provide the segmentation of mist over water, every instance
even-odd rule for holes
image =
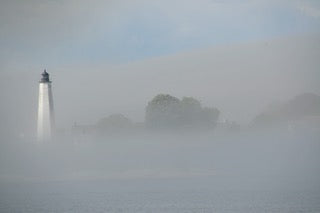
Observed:
[[[318,211],[320,207],[318,202],[320,186],[319,181],[320,176],[319,157],[320,148],[318,132],[303,132],[299,133],[272,131],[263,132],[241,132],[225,134],[211,133],[158,134],[154,133],[126,136],[114,136],[99,138],[88,138],[80,140],[54,140],[46,144],[39,144],[34,141],[12,141],[1,145],[1,189],[0,198],[3,211],[25,212],[60,211],[94,212],[107,211],[142,212],[146,211],[159,212],[200,211],[239,212],[274,211],[279,212]]]

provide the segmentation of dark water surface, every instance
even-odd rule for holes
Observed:
[[[254,212],[320,212],[320,191],[299,191],[289,190],[285,191],[269,190],[247,190],[195,189],[191,186],[180,189],[173,182],[178,181],[159,180],[145,183],[141,181],[136,183],[125,181],[117,183],[107,184],[100,182],[85,182],[71,183],[63,182],[51,183],[17,184],[6,187],[2,185],[2,191],[0,195],[0,212],[241,212],[245,213]],[[159,184],[153,188],[149,184]]]

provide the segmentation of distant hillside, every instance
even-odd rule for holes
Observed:
[[[313,117],[320,116],[320,96],[313,94],[309,93],[305,93],[297,96],[281,105],[272,109],[267,110],[255,117],[253,122],[253,126],[258,127],[275,126],[284,124],[288,124],[289,122],[303,119],[307,117]]]

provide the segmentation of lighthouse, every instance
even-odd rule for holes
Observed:
[[[41,75],[43,76],[39,82],[39,88],[38,109],[37,134],[38,141],[47,141],[51,139],[55,130],[54,109],[53,104],[52,87],[52,83],[49,78],[49,74],[45,69],[44,71]]]

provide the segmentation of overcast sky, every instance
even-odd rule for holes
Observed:
[[[142,121],[145,104],[157,93],[165,92],[179,97],[186,96],[195,96],[208,106],[216,106],[220,108],[223,117],[243,123],[247,123],[266,105],[275,100],[284,100],[303,92],[319,92],[319,61],[320,1],[316,0],[165,0],[158,1],[128,0],[107,1],[97,0],[92,1],[78,0],[0,0],[0,82],[2,109],[2,126],[15,125],[23,121],[35,126],[37,98],[37,82],[43,69],[47,68],[52,77],[57,120],[57,124],[68,127],[75,121],[90,123],[111,113],[123,113],[135,120]],[[15,116],[7,117],[14,112]]]
[[[96,62],[119,63],[156,56],[169,54],[212,45],[263,40],[281,36],[315,32],[320,32],[320,2],[316,0],[199,0],[164,0],[160,1],[128,0],[107,1],[97,0],[92,1],[78,0],[1,0],[0,15],[0,25],[1,31],[0,38],[2,66],[20,61],[32,64],[36,63],[42,66],[48,66],[84,62],[92,63]]]

